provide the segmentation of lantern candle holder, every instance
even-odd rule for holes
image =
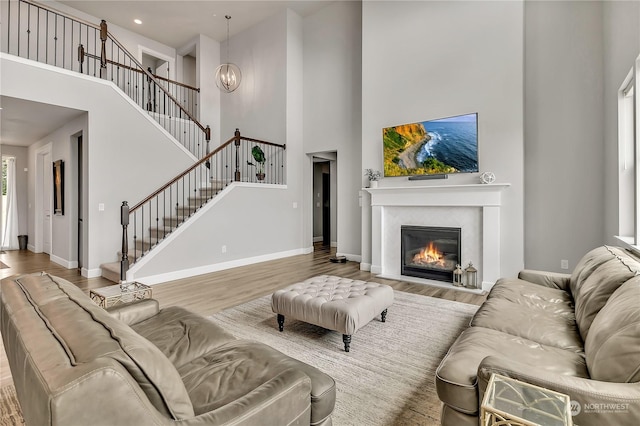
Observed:
[[[456,268],[453,272],[453,285],[457,287],[459,287],[463,286],[463,277],[464,273],[461,268],[460,264],[456,264]]]
[[[477,269],[473,265],[470,261],[468,265],[464,271],[466,287],[472,289],[478,289]]]

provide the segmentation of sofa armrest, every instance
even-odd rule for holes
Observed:
[[[106,309],[108,312],[119,320],[124,322],[128,325],[132,325],[157,315],[159,311],[159,303],[154,299],[145,299],[129,303],[113,306]]]
[[[568,395],[571,401],[574,423],[584,426],[592,426],[608,424],[615,424],[619,426],[636,425],[640,423],[640,383],[616,383],[599,381],[586,378],[555,374],[553,372],[541,370],[514,360],[493,356],[489,356],[482,361],[478,369],[478,380],[479,402],[481,403],[492,373],[498,374]]]
[[[532,283],[548,287],[569,291],[569,281],[571,276],[570,274],[558,273],[526,269],[519,272],[518,278]]]

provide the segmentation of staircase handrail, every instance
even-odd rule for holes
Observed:
[[[121,49],[122,49],[129,58],[133,62],[139,67],[146,76],[156,83],[157,86],[177,105],[180,110],[184,112],[187,117],[192,121],[207,135],[210,131],[191,115],[175,98],[164,86],[160,84],[154,75],[144,68],[142,64],[109,32],[107,30],[107,33],[112,42],[113,42]],[[103,23],[107,21],[102,20]]]
[[[286,144],[278,144],[270,142],[252,138],[241,136],[239,131],[236,129],[236,134],[231,138],[191,166],[179,174],[134,206],[129,209],[130,214],[135,211],[155,197],[181,178],[187,175],[187,174],[208,161],[216,154],[232,143],[244,140],[251,142],[261,143],[267,145],[286,149]]]
[[[153,82],[168,100],[172,108],[176,108],[203,133],[208,151],[211,134],[210,128],[199,122],[171,93],[159,80],[169,80],[157,77],[147,70],[143,66],[108,30],[105,19],[98,25],[81,18],[76,17],[71,14],[49,6],[28,0],[17,0],[18,7],[17,16],[20,21],[20,4],[27,4],[27,13],[31,13],[29,7],[37,8],[38,12],[38,23],[40,10],[50,13],[78,24],[99,32],[101,40],[96,40],[100,46],[100,56],[93,54],[84,53],[84,48],[80,39],[78,49],[78,61],[83,60],[85,55],[100,61],[100,77],[104,78],[102,71],[107,69],[105,64],[109,63],[115,66],[122,66],[128,69],[133,68],[126,65],[122,65],[106,58],[106,44],[107,38],[121,51],[125,58],[139,68],[137,71],[147,76],[149,82]],[[7,37],[7,53],[11,53],[11,35],[12,29],[11,0],[7,6],[9,11],[6,25]],[[17,54],[20,57],[20,36],[18,31]],[[27,20],[27,38],[30,32],[29,23]],[[26,58],[30,59],[31,52],[28,48]],[[192,152],[197,157],[201,156],[200,152]],[[63,56],[62,68],[65,68],[65,60]],[[36,54],[36,61],[40,61],[38,52]],[[22,23],[18,22],[17,26],[18,30]],[[179,83],[180,87],[189,87]],[[80,64],[80,73],[83,68]],[[73,32],[71,38],[73,44]]]
[[[151,73],[156,79],[164,81],[183,87],[190,89],[199,93],[201,89],[181,82],[157,75],[158,74]],[[143,73],[143,71],[137,68],[131,67],[125,64],[111,60],[107,59],[107,63],[121,67],[139,73]],[[85,53],[85,56],[90,57],[94,59],[100,59],[100,57],[96,55]]]

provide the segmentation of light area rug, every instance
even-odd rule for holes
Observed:
[[[0,426],[17,426],[24,425],[22,414],[16,395],[14,385],[9,385],[0,388]]]
[[[334,426],[355,425],[372,426],[381,425],[439,425],[441,405],[435,390],[435,371],[451,344],[468,324],[478,306],[395,291],[393,305],[389,308],[386,322],[382,323],[378,317],[353,334],[350,352],[345,353],[341,334],[295,320],[285,319],[284,332],[278,332],[276,316],[271,310],[270,295],[212,315],[210,319],[239,338],[260,341],[294,358],[314,366],[334,378],[337,388],[336,406],[333,415]]]

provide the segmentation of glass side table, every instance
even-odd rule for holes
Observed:
[[[101,307],[105,308],[120,304],[132,302],[138,300],[152,298],[152,292],[151,287],[140,283],[135,282],[128,285],[126,289],[122,289],[120,285],[114,285],[90,290],[89,295],[92,300]]]
[[[570,408],[570,400],[567,395],[503,376],[496,374],[492,374],[481,405],[481,425],[486,426],[496,425],[515,426],[573,426]]]

